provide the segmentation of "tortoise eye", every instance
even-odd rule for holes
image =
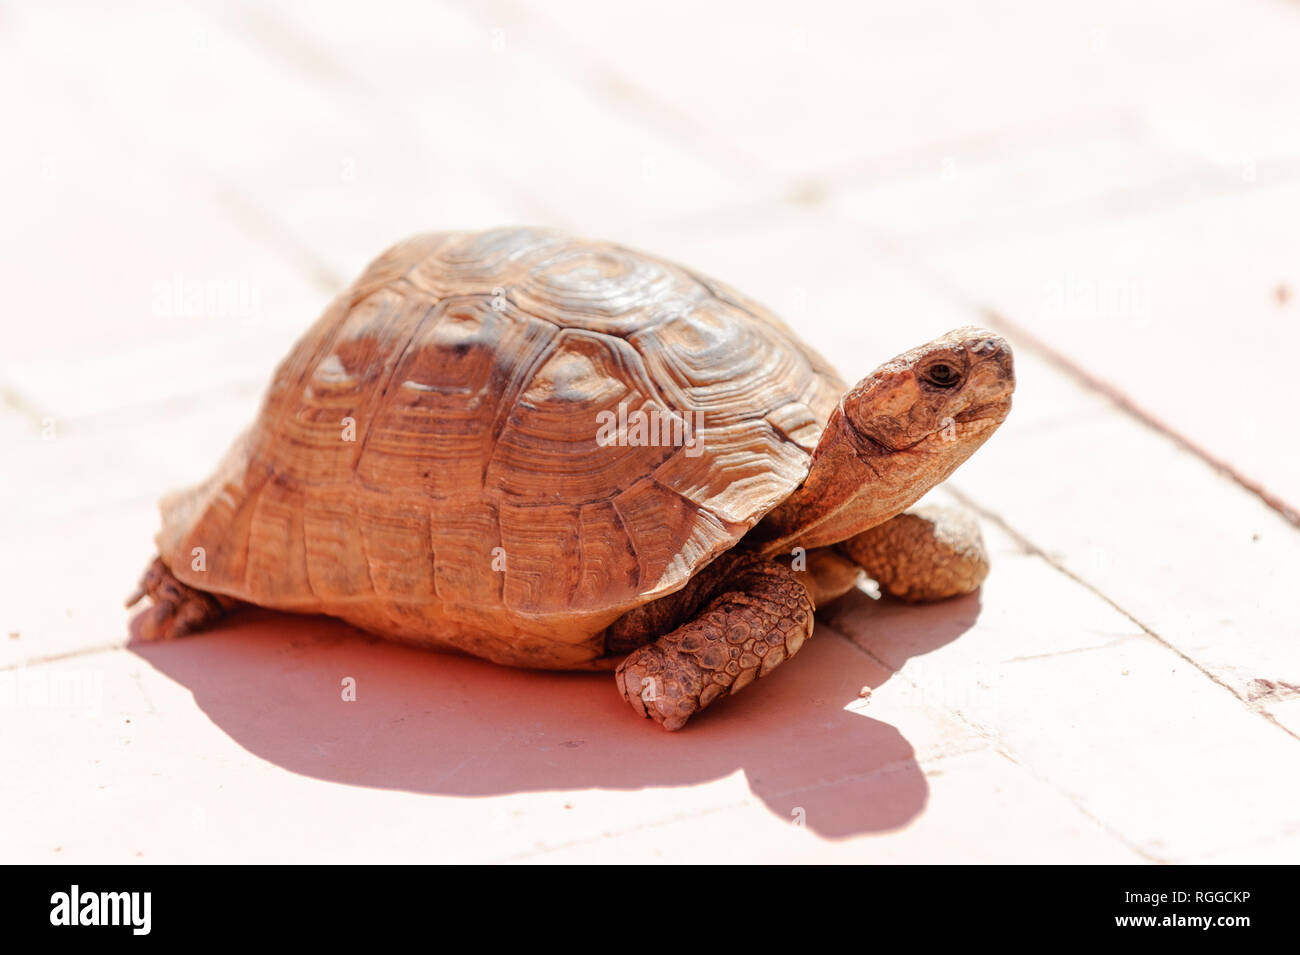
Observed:
[[[960,381],[961,375],[953,366],[940,362],[932,365],[925,371],[924,376],[931,383],[939,387],[947,388],[952,387]]]

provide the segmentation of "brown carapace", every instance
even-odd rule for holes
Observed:
[[[1009,412],[1014,378],[1010,348],[999,336],[978,328],[962,328],[888,361],[852,388],[773,314],[718,281],[624,247],[532,228],[421,235],[388,250],[330,305],[275,372],[259,416],[204,484],[163,500],[157,556],[136,593],[153,598],[138,624],[143,638],[162,639],[201,629],[243,604],[333,616],[385,637],[530,668],[616,668],[617,687],[634,709],[670,729],[794,655],[812,632],[814,607],[853,588],[863,568],[903,599],[938,599],[978,588],[988,568],[976,526],[958,516],[903,513],[982,444]]]

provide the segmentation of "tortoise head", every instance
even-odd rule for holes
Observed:
[[[904,353],[877,368],[845,395],[841,404],[844,415],[856,433],[886,455],[907,455],[919,469],[942,468],[948,473],[986,439],[1008,415],[1015,384],[1012,352],[1004,338],[979,327],[964,327]],[[955,458],[952,468],[944,463]]]
[[[884,363],[846,393],[824,429],[803,484],[768,516],[757,534],[769,554],[796,544],[806,548],[836,543],[895,517],[949,475],[994,432],[1009,413],[1015,382],[1012,353],[1006,340],[984,329],[965,326]]]

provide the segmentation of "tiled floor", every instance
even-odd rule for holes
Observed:
[[[468,860],[585,861],[1087,862],[1300,861],[1300,451],[1294,366],[1300,343],[1300,8],[1288,3],[946,3],[512,3],[83,3],[0,0],[0,268],[5,290],[0,372],[0,757],[0,861]],[[918,609],[856,593],[823,612],[816,638],[792,665],[673,736],[631,717],[606,676],[530,673],[396,647],[327,620],[252,613],[214,632],[165,646],[133,644],[122,600],[150,555],[159,494],[203,476],[254,411],[271,367],[330,297],[378,251],[407,232],[539,222],[646,248],[720,276],[785,315],[852,380],[896,352],[963,323],[991,324],[1017,346],[1018,405],[999,435],[936,494],[978,509],[997,564],[979,595]],[[357,679],[357,702],[340,700],[342,678]],[[226,295],[193,302],[192,284]]]

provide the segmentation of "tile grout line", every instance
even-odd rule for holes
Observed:
[[[933,268],[925,265],[893,243],[867,232],[867,236],[879,250],[962,307],[978,315],[995,329],[1005,332],[1026,345],[1046,362],[1067,374],[1078,384],[1109,399],[1116,407],[1148,428],[1166,437],[1250,494],[1295,527],[1300,529],[1300,512],[1256,481],[1241,473],[1207,449],[1178,432],[1129,398],[1118,388],[1074,362],[1050,344],[998,310],[983,304],[967,295],[953,282]]]
[[[18,416],[37,426],[41,426],[49,416],[26,399],[18,390],[4,382],[0,382],[0,407],[6,408]]]
[[[1049,363],[1071,375],[1081,384],[1106,396],[1119,408],[1151,429],[1167,437],[1185,451],[1195,456],[1248,492],[1295,527],[1300,529],[1300,512],[1262,485],[1236,469],[1229,463],[1171,427],[1137,404],[1116,387],[1079,366],[1048,344],[996,310],[985,308],[980,310],[990,324],[1001,327],[1018,339],[1026,342]]]
[[[71,433],[82,434],[91,428],[98,428],[105,421],[111,422],[123,414],[142,417],[167,416],[173,414],[185,415],[214,401],[234,401],[258,399],[265,391],[270,372],[222,383],[198,390],[160,397],[147,398],[98,410],[77,412],[57,419],[60,437]],[[20,393],[0,385],[0,411],[8,409],[17,416],[41,425],[47,416],[27,403]],[[11,396],[16,400],[6,401]]]
[[[751,790],[750,799],[694,810],[687,810],[675,815],[625,827],[611,829],[596,836],[578,838],[555,846],[528,850],[508,858],[524,859],[578,846],[594,844],[604,840],[699,819],[724,811],[744,808],[765,801],[767,797],[760,797]],[[904,770],[910,765],[914,765],[923,772],[928,766],[954,758],[994,750],[994,747],[986,745],[940,753],[923,762],[919,760],[896,760],[866,772],[853,774],[804,786],[799,786],[771,793],[770,796],[788,796],[847,783],[858,782],[880,776],[886,776]],[[906,828],[905,824],[872,833],[878,835]],[[774,814],[777,819],[783,818]]]
[[[278,221],[257,208],[242,191],[198,166],[192,166],[193,176],[196,185],[205,185],[228,210],[229,217],[238,227],[278,249],[286,258],[286,265],[295,270],[300,270],[306,280],[330,296],[338,294],[348,283],[345,277],[339,274],[306,243],[297,239]]]
[[[564,70],[565,61],[579,64],[579,71],[571,71],[571,75],[594,94],[621,104],[631,104],[646,121],[648,126],[703,159],[719,165],[720,171],[753,173],[758,171],[754,158],[698,121],[690,114],[661,99],[642,85],[628,80],[600,57],[591,55],[587,46],[570,40],[551,17],[544,14],[538,17],[526,5],[510,0],[493,0],[488,5],[496,11],[545,33],[546,59],[553,69]],[[468,15],[490,28],[499,24],[484,17],[481,5],[458,3]]]
[[[801,179],[777,176],[771,190],[714,210],[709,215],[722,216],[733,221],[744,216],[762,215],[781,205],[800,205],[838,215],[830,202],[865,186],[886,186],[893,180],[913,169],[919,160],[951,157],[956,150],[935,145],[911,154],[889,154],[873,162],[874,172],[848,175],[840,171],[826,170]],[[1067,223],[1080,224],[1079,215],[1098,210],[1109,219],[1120,219],[1197,201],[1223,196],[1231,181],[1212,165],[1200,165],[1191,171],[1159,180],[1139,189],[1112,188],[1057,215],[1069,216]],[[698,217],[683,213],[651,223],[658,228],[683,228],[692,226]],[[1300,175],[1299,159],[1286,166],[1282,174],[1259,188],[1290,184]],[[957,149],[980,148],[986,137],[974,136],[948,145]],[[1026,225],[1012,229],[1011,236],[1030,237],[1041,231],[1041,225]],[[884,247],[889,239],[868,229],[868,235],[876,245]],[[897,249],[885,248],[887,252],[897,257]]]
[[[391,98],[364,77],[353,72],[331,54],[315,47],[303,36],[298,34],[278,16],[252,3],[245,2],[227,13],[226,22],[243,38],[314,81],[322,79],[353,94],[362,96],[373,111],[384,110],[400,129],[407,117],[391,104]],[[522,187],[508,176],[479,164],[476,169],[484,184],[488,184],[523,207],[535,212],[547,220],[557,219],[556,213],[546,201]],[[303,65],[302,56],[307,59],[308,65]],[[464,174],[466,170],[458,169],[457,174]]]
[[[1172,652],[1207,678],[1230,694],[1245,706],[1247,710],[1259,716],[1293,739],[1300,741],[1300,734],[1289,729],[1266,710],[1244,697],[1231,686],[1209,669],[1161,636],[1113,599],[1069,569],[1009,524],[1005,519],[982,506],[949,483],[946,488],[961,504],[979,513],[981,517],[994,523],[1028,553],[1041,559],[1058,572],[1096,596],[1139,628],[1148,636]]]
[[[102,643],[63,652],[27,658],[18,662],[0,665],[0,672],[21,670],[31,666],[37,666],[104,653],[127,650],[129,645],[122,643]]]

